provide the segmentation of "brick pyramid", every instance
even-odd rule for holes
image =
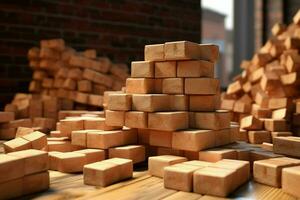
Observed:
[[[199,44],[187,41],[178,41],[161,44],[145,45],[145,61],[136,61],[131,63],[131,77],[126,79],[126,88],[124,93],[116,92],[111,92],[108,96],[108,101],[105,112],[106,124],[110,126],[122,126],[138,129],[138,143],[149,145],[156,151],[155,154],[172,154],[183,155],[191,158],[198,159],[198,154],[200,150],[211,148],[231,143],[235,140],[235,135],[240,128],[236,125],[230,126],[230,113],[224,110],[219,110],[220,94],[220,84],[218,79],[214,78],[214,65],[218,58],[219,51],[218,46],[210,44]]]

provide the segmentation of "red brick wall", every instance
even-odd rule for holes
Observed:
[[[93,48],[97,49],[99,55],[107,56],[117,62],[125,62],[129,64],[131,60],[139,60],[143,59],[143,48],[145,44],[177,40],[188,40],[198,42],[200,41],[200,0],[82,0],[2,0],[0,3],[0,108],[4,102],[8,102],[15,92],[27,92],[28,81],[31,77],[31,72],[27,65],[26,53],[29,48],[39,44],[39,39],[58,38],[62,38],[66,40],[67,44],[78,50],[89,48]]]

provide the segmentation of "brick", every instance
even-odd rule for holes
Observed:
[[[177,131],[173,132],[172,143],[172,148],[189,151],[199,151],[205,149],[210,148],[215,146],[215,140],[216,140],[214,131],[208,130],[186,130],[182,131]]]
[[[139,163],[144,161],[145,159],[145,147],[142,145],[130,145],[126,146],[110,148],[109,151],[109,158],[123,158],[127,159],[132,160],[133,164]]]
[[[92,106],[103,107],[103,96],[101,95],[89,94],[88,97],[87,104],[91,105]]]
[[[17,158],[13,156],[3,154],[1,155],[0,156],[0,169],[2,173],[0,175],[0,183],[4,183],[11,180],[20,178],[24,176],[24,160]]]
[[[132,97],[132,110],[148,112],[166,111],[170,110],[169,109],[170,98],[169,95],[163,94],[133,94]]]
[[[282,170],[287,167],[291,167],[293,166],[300,165],[300,160],[284,157],[280,157],[282,158],[277,158],[262,160],[256,161],[254,162],[253,171],[254,180],[257,182],[271,186],[280,188],[281,186],[281,182]]]
[[[271,135],[269,131],[259,130],[255,130],[257,131],[248,131],[249,142],[252,144],[261,144],[265,142],[266,142],[270,143],[271,141]]]
[[[107,149],[111,147],[120,146],[124,145],[124,132],[120,130],[115,130],[117,131],[88,131],[87,136],[87,146],[88,148],[103,149]]]
[[[242,92],[242,85],[240,81],[236,81],[232,83],[231,82],[228,86],[228,90],[227,88],[226,94],[230,95],[233,94],[240,94],[238,93]]]
[[[220,129],[230,128],[230,114],[228,111],[220,110],[216,112],[194,112],[192,115],[194,123],[191,127],[191,128],[204,129],[221,130]]]
[[[258,118],[270,118],[272,115],[272,110],[264,108],[260,108],[259,106],[255,107],[257,106],[252,106],[251,114],[255,117]]]
[[[24,164],[24,175],[26,175],[47,171],[49,167],[48,164],[48,153],[43,151],[32,149],[28,149],[30,150],[25,150],[16,152],[8,153],[7,155],[23,160]]]
[[[184,79],[182,78],[166,78],[162,80],[162,93],[167,94],[183,94],[184,92]]]
[[[121,128],[118,126],[119,127],[110,126],[106,125],[105,120],[105,118],[101,117],[91,117],[93,118],[88,118],[84,119],[84,129],[91,130],[113,130]]]
[[[31,133],[35,131],[31,128],[25,127],[18,127],[16,133],[15,132],[15,137],[21,137]]]
[[[48,190],[50,184],[50,180],[49,173],[48,171],[39,173],[35,174],[27,175],[23,178],[23,191],[22,195],[25,195],[43,191]]]
[[[144,52],[144,57],[145,61],[159,61],[164,60],[164,44],[154,44],[150,45],[145,45]]]
[[[191,60],[187,61],[178,61],[177,64],[177,77],[183,77],[187,78],[196,77],[194,78],[202,77],[213,78],[214,76],[214,64],[211,62],[203,60]]]
[[[126,127],[135,128],[147,128],[148,126],[148,114],[145,112],[134,111],[130,111],[125,113],[125,125]]]
[[[280,154],[287,155],[295,157],[300,157],[299,150],[300,152],[300,141],[298,137],[277,137],[273,138],[273,143],[274,153]]]
[[[110,110],[119,111],[127,111],[131,110],[132,100],[132,95],[128,94],[116,94],[112,93],[114,94],[109,94],[108,101],[108,107],[106,107]]]
[[[290,107],[292,103],[290,99],[286,98],[270,98],[268,104],[268,108],[271,109],[289,108]]]
[[[229,110],[233,110],[235,102],[235,100],[227,99],[222,99],[220,106],[221,109]]]
[[[225,129],[216,130],[214,131],[215,133],[215,138],[216,138],[215,142],[215,146],[220,146],[228,144],[232,142],[231,139],[232,135],[231,137],[231,128],[227,128]]]
[[[83,130],[84,126],[83,120],[80,118],[70,118],[66,119],[60,120],[60,127],[59,129],[63,135],[70,137],[72,131],[77,130]]]
[[[156,152],[156,156],[165,155],[183,156],[184,156],[184,151],[170,148],[164,147],[157,147]]]
[[[18,151],[24,150],[32,148],[31,143],[31,142],[22,138],[16,138],[14,139],[3,143],[3,145],[5,153],[13,152]]]
[[[171,131],[183,129],[187,129],[189,126],[188,117],[188,113],[186,112],[158,112],[154,113],[149,113],[148,116],[148,128],[156,130]],[[163,121],[165,123],[160,123]]]
[[[298,185],[299,185],[300,167],[300,166],[294,166],[296,167],[292,167],[284,168],[282,171],[282,191],[286,193],[294,196],[298,198],[300,198],[300,193]]]
[[[263,122],[256,118],[252,116],[247,116],[243,118],[242,118],[240,123],[240,127],[243,129],[248,130],[261,130],[263,126]]]
[[[13,112],[0,112],[0,123],[8,122],[14,120],[15,118],[15,116]]]
[[[272,142],[274,138],[277,137],[286,137],[291,136],[294,134],[291,132],[285,131],[287,132],[271,132]]]
[[[149,144],[150,136],[150,130],[148,129],[138,129],[137,132],[137,136],[138,144]]]
[[[150,93],[154,93],[155,91],[155,79],[145,78],[127,78],[126,81],[126,93],[146,94]]]
[[[55,155],[57,156],[57,170],[61,172],[67,173],[82,172],[83,170],[83,166],[85,165],[86,161],[86,157],[84,154],[80,153],[71,152],[68,152],[64,153]]]
[[[184,157],[168,155],[162,155],[164,156],[159,156],[149,157],[148,160],[148,170],[149,174],[155,176],[159,177],[163,177],[164,172],[164,168],[168,166],[187,161],[188,160]]]
[[[154,62],[148,61],[136,61],[131,63],[131,77],[134,78],[154,78]]]
[[[235,159],[237,158],[237,154],[235,150],[227,149],[208,149],[210,150],[200,151],[199,154],[199,160],[210,162],[215,162],[219,161],[223,159]]]
[[[72,98],[74,101],[82,104],[86,104],[88,103],[88,99],[89,95],[86,93],[79,92],[75,92],[75,98]]]
[[[218,79],[206,78],[186,78],[184,83],[185,87],[184,92],[185,90],[185,94],[196,95],[213,95],[218,93],[220,89],[220,84]],[[199,87],[200,86],[202,87]]]
[[[193,184],[194,188],[194,192],[201,194],[217,196],[221,197],[225,197],[231,193],[235,188],[234,187],[236,184],[236,170],[211,167],[205,167],[207,168],[202,168],[194,172],[194,180]]]
[[[22,137],[24,139],[30,142],[31,143],[31,147],[34,149],[39,149],[39,150],[44,148],[47,144],[47,138],[46,134],[42,133],[38,131],[35,131]]]
[[[153,146],[168,147],[172,147],[172,140],[173,132],[169,131],[154,130],[150,130],[149,137],[149,144]]]
[[[169,101],[169,106],[171,111],[187,111],[189,108],[189,97],[186,95],[170,95],[169,97],[170,103]]]
[[[219,108],[220,96],[218,95],[192,95],[190,96],[189,97],[189,111],[214,111]]]
[[[80,153],[85,155],[86,159],[86,164],[88,164],[100,161],[105,160],[106,156],[106,152],[104,150],[98,149],[84,149],[80,150],[74,151],[76,153]]]
[[[58,51],[61,51],[65,49],[65,43],[63,39],[49,39],[47,40],[41,40],[40,43],[41,48],[49,48],[54,49]]]
[[[154,67],[155,65],[155,71],[154,69],[155,74],[155,78],[172,78],[176,77],[176,61],[165,61],[163,62],[155,62]]]
[[[74,145],[83,146],[81,147],[86,147],[87,145],[87,132],[89,131],[85,130],[81,130],[77,131],[72,131],[71,138],[71,143]]]
[[[91,92],[92,90],[92,85],[91,81],[87,80],[81,80],[77,82],[78,90],[78,91],[83,92]]]
[[[133,173],[133,165],[131,160],[119,158],[112,158],[114,159],[110,159],[103,161],[90,164],[84,166],[84,171],[83,169],[84,177],[84,184],[105,187],[112,184],[125,179],[131,178]]]
[[[168,166],[164,168],[164,176],[163,174],[164,180],[164,187],[170,189],[178,190],[180,191],[191,192],[193,189],[193,173],[201,167],[193,165],[188,165],[183,163],[179,163],[174,165]]]
[[[106,125],[111,126],[124,126],[125,122],[125,111],[117,111],[107,110],[105,111],[106,115],[106,119],[105,121]]]
[[[69,152],[74,150],[78,150],[78,146],[72,145],[70,141],[48,141],[47,147],[48,151],[54,151],[65,152]]]
[[[282,119],[264,119],[264,126],[266,130],[271,131],[286,131],[288,130],[288,126],[287,125],[286,120]]]

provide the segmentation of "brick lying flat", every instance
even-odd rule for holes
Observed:
[[[176,61],[164,61],[162,62],[155,62],[155,67],[154,71],[155,75],[155,78],[172,78],[176,77]]]
[[[273,143],[274,153],[286,155],[297,157],[300,157],[300,139],[297,137],[276,137],[274,138],[273,139]]]
[[[14,112],[0,112],[0,123],[9,122],[15,119],[15,117]]]
[[[214,74],[214,64],[211,62],[203,60],[192,60],[190,61],[178,61],[177,64],[177,77],[184,77],[188,78],[193,77],[205,77],[212,78]]]
[[[218,95],[193,95],[189,96],[189,111],[215,111],[219,106],[219,100],[220,96]]]
[[[164,168],[164,176],[163,174],[164,182],[164,187],[166,188],[178,190],[187,192],[191,192],[193,189],[193,172],[201,168],[200,166],[184,164],[185,163],[180,163],[174,165],[168,166]]]
[[[210,150],[200,151],[199,154],[199,160],[211,162],[215,162],[219,161],[223,159],[235,159],[237,158],[237,154],[235,150],[229,149],[208,149]]]
[[[162,155],[164,156],[159,156],[149,157],[148,160],[148,170],[149,174],[155,176],[159,177],[163,177],[164,168],[167,166],[168,166],[186,161],[188,160],[184,157],[168,155]]]
[[[125,113],[125,125],[126,127],[135,128],[147,128],[148,126],[148,114],[146,112],[136,111],[130,111]]]
[[[86,163],[86,157],[84,154],[80,153],[70,152],[66,152],[68,153],[57,154],[57,170],[61,172],[70,173],[78,172],[82,172],[83,168],[83,167]]]
[[[164,50],[164,44],[152,44],[150,45],[145,45],[144,52],[144,57],[145,61],[160,61],[165,59]]]
[[[126,93],[133,94],[141,94],[154,93],[155,91],[155,79],[147,78],[127,78],[126,81]]]
[[[154,62],[148,61],[136,61],[131,63],[131,77],[136,78],[153,78],[154,76]]]
[[[117,94],[111,93],[113,94],[109,94],[108,101],[108,108],[109,110],[122,111],[127,111],[131,110],[132,99],[130,94]]]
[[[144,161],[145,159],[145,147],[142,145],[129,145],[127,146],[118,147],[110,148],[109,151],[109,158],[123,158],[132,160],[133,164],[139,163]]]
[[[182,78],[164,78],[162,82],[162,93],[167,94],[184,94],[184,79]]]
[[[23,160],[24,164],[24,174],[26,175],[40,172],[48,170],[49,166],[48,165],[48,153],[44,151],[32,149],[28,149],[30,150],[25,150],[16,152],[8,153],[7,155],[15,157],[19,159]]]
[[[2,183],[0,183],[0,198],[3,199],[9,199],[16,198],[22,196],[23,192],[23,179],[21,178],[17,178],[19,179],[10,180],[6,182]]]
[[[133,94],[132,97],[132,110],[138,111],[151,112],[164,111],[168,111],[170,106],[169,107],[170,100],[170,96],[165,94]]]
[[[76,145],[84,147],[88,146],[87,145],[87,132],[89,131],[85,130],[81,130],[77,131],[72,131],[71,136],[71,143],[72,145]]]
[[[213,95],[218,93],[220,88],[220,83],[218,79],[208,78],[185,78],[185,82],[184,84],[185,88],[184,90],[185,94],[194,95]],[[201,84],[201,87],[194,87],[196,86],[200,86]]]
[[[266,130],[271,131],[287,131],[288,129],[288,127],[285,119],[264,119],[264,126]]]
[[[275,187],[281,187],[281,179],[282,171],[284,168],[293,166],[300,165],[300,160],[285,157],[281,157],[279,158],[275,158],[263,160],[255,161],[254,163],[253,170],[254,180],[260,183],[261,183]]]
[[[25,176],[23,179],[23,191],[22,195],[25,195],[34,193],[46,190],[49,188],[50,182],[49,172],[47,171],[43,172],[42,172]]]
[[[105,120],[105,118],[101,117],[93,117],[89,118],[85,118],[84,121],[84,129],[87,130],[113,130],[121,128],[119,126],[115,127],[117,126],[110,126],[106,125]]]
[[[47,138],[46,134],[43,133],[38,131],[35,131],[22,137],[24,139],[30,142],[33,149],[43,149],[47,144]]]
[[[248,116],[243,118],[242,118],[240,123],[240,127],[243,129],[248,130],[261,130],[263,126],[263,122],[256,118],[252,116]]]
[[[183,129],[187,129],[189,125],[188,122],[188,113],[186,112],[157,112],[155,113],[149,113],[148,116],[148,128],[150,129],[167,131],[171,131]],[[163,122],[165,123],[160,123]]]
[[[185,130],[183,131],[179,131],[173,132],[172,143],[172,148],[183,150],[192,151],[199,151],[204,149],[211,148],[215,146],[215,140],[216,140],[214,131],[208,130]]]
[[[173,132],[171,131],[164,131],[154,130],[150,130],[149,137],[149,144],[153,146],[166,147],[172,147],[172,142]]]
[[[298,198],[300,198],[299,183],[300,185],[300,166],[294,166],[296,167],[292,167],[284,168],[282,171],[282,188],[283,192],[285,192],[294,196]]]
[[[122,180],[127,179],[132,177],[133,171],[133,165],[131,160],[119,158],[112,158],[114,159],[110,159],[90,164],[84,166],[83,175],[84,173],[84,184],[104,187]]]
[[[261,143],[266,142],[270,143],[271,141],[271,135],[269,131],[261,130],[258,130],[254,131],[248,131],[249,142],[253,144],[263,144]]]
[[[2,154],[1,156],[0,154],[0,172],[1,170],[0,177],[0,183],[6,182],[10,180],[16,179],[24,176],[24,160],[18,158],[10,155],[6,155]]]
[[[25,139],[21,138],[16,138],[14,139],[3,143],[4,150],[6,154],[7,153],[11,152],[24,150],[32,148],[31,142]]]
[[[84,149],[80,150],[74,151],[76,153],[80,153],[85,155],[86,157],[86,164],[88,164],[100,161],[105,160],[106,156],[106,152],[104,150],[98,149]]]
[[[125,122],[125,111],[118,111],[106,110],[105,113],[106,113],[106,117],[105,121],[106,125],[111,126],[117,126],[121,127],[124,126]]]
[[[218,130],[223,129],[230,128],[230,114],[228,111],[220,110],[216,112],[195,112],[190,114],[191,127],[193,128],[200,129],[207,129]]]
[[[80,118],[70,118],[61,120],[60,121],[59,131],[64,135],[70,137],[72,131],[77,130],[83,130],[84,128],[84,124],[82,119]]]

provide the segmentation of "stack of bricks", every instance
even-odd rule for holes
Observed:
[[[145,61],[132,62],[131,71],[131,77],[126,80],[126,93],[118,92],[108,94],[108,99],[105,112],[106,124],[110,126],[124,126],[138,129],[138,140],[139,144],[145,144],[150,155],[157,155],[170,154],[184,156],[190,159],[199,159],[199,151],[228,144],[234,142],[239,127],[235,125],[230,126],[230,113],[223,110],[218,110],[219,106],[219,80],[214,78],[214,64],[217,60],[219,51],[217,45],[203,44],[198,44],[186,41],[181,41],[177,42],[168,42],[164,44],[145,45]]]
[[[29,149],[31,150],[24,150],[16,152],[9,153],[4,155],[0,155],[0,169],[1,173],[0,178],[0,199],[11,199],[38,192],[43,191],[48,189],[50,184],[48,168],[48,153],[40,150]]]
[[[291,128],[292,114],[294,111],[294,102],[299,96],[299,72],[300,56],[299,52],[300,46],[300,10],[295,16],[292,24],[288,26],[281,24],[275,24],[271,31],[273,35],[261,49],[255,54],[251,60],[243,61],[241,65],[243,72],[234,78],[234,82],[229,85],[227,91],[222,95],[221,108],[232,111],[232,121],[240,122],[241,132],[237,140],[245,141],[256,144],[260,144],[264,142],[268,143],[272,143],[272,138],[279,136],[291,136],[293,131],[297,135],[299,133]]]

